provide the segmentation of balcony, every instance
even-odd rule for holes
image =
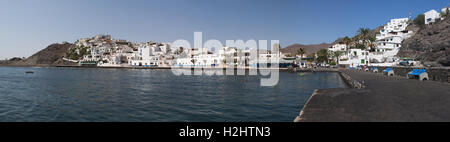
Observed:
[[[382,38],[382,35],[380,34],[376,34],[376,38]]]

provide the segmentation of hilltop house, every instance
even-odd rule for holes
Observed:
[[[447,10],[450,11],[450,7],[445,7],[441,9],[441,13],[447,14]]]
[[[328,50],[333,52],[340,51],[346,51],[347,49],[347,45],[342,42],[341,42],[337,44],[336,44],[331,47],[330,46]]]
[[[431,10],[429,11],[424,13],[425,17],[425,25],[428,25],[433,23],[436,22],[436,19],[440,19],[441,17],[440,18],[440,13],[439,13],[435,10]]]

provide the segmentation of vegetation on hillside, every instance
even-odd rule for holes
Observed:
[[[442,18],[445,18],[450,17],[450,13],[449,15],[450,10],[447,6],[447,8],[445,12],[443,11],[442,10],[440,14]]]
[[[328,55],[328,49],[322,49],[317,52],[317,56],[316,61],[319,62],[324,62],[328,63],[329,55],[328,57],[329,53]]]
[[[344,43],[351,49],[361,49],[363,50],[368,48],[366,47],[370,47],[372,43],[374,43],[376,39],[376,33],[374,34],[370,32],[374,32],[371,29],[362,27],[357,30],[357,35],[350,39],[349,37],[344,38]]]
[[[303,55],[307,53],[306,52],[303,48],[301,48],[297,51],[297,55],[301,56],[302,59],[303,57]]]
[[[413,24],[417,25],[422,28],[425,26],[425,15],[423,14],[418,15],[413,21]]]
[[[83,56],[90,54],[89,50],[88,52],[89,47],[81,46],[82,47],[76,46],[75,46],[71,48],[67,51],[66,56],[67,57],[72,60],[77,60],[82,59]]]
[[[330,65],[334,65],[339,64],[339,58],[343,55],[344,55],[345,52],[343,51],[337,51],[335,52],[331,52],[329,56],[336,59],[337,62],[334,62],[334,60],[331,64],[330,62]]]

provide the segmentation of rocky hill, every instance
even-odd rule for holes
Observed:
[[[288,46],[285,48],[281,49],[281,52],[284,53],[289,53],[292,55],[296,55],[298,50],[301,48],[302,48],[306,51],[306,55],[307,55],[318,52],[319,50],[328,48],[344,40],[342,39],[344,38],[338,38],[337,40],[331,43],[313,44],[311,45],[295,44]],[[371,37],[375,37],[379,32],[380,30],[384,28],[384,26],[380,26],[376,28],[371,30],[370,30],[367,36]],[[358,39],[358,38],[362,35],[357,35],[351,38],[354,40]]]
[[[336,42],[331,43],[313,44],[311,45],[295,44],[288,46],[287,47],[280,50],[283,53],[290,53],[292,55],[296,55],[298,50],[301,48],[303,48],[304,49],[306,53],[305,55],[307,55],[318,52],[319,50],[328,48],[341,41],[342,41],[342,38],[340,38],[335,41]]]
[[[398,54],[399,57],[408,57],[412,58],[416,60],[422,61],[423,64],[427,66],[450,66],[450,18],[447,18],[444,20],[436,23],[432,25],[426,26],[418,31],[411,37],[403,41],[402,46]],[[412,25],[414,27],[418,26]]]
[[[75,45],[68,43],[65,43],[61,44],[53,44],[42,50],[29,57],[24,60],[21,60],[9,63],[10,66],[49,66],[68,65],[73,65],[74,63],[67,62],[62,60],[62,57],[64,57],[69,48],[73,47]]]

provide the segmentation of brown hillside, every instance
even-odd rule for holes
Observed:
[[[296,55],[297,51],[301,48],[302,48],[306,51],[306,55],[307,55],[318,52],[319,50],[328,48],[344,40],[342,39],[344,38],[338,38],[337,40],[332,43],[313,44],[312,45],[294,44],[282,49],[281,50],[282,53],[289,53],[292,55]],[[372,30],[370,30],[368,36],[375,37],[377,33],[378,34],[380,30],[384,28],[384,26],[380,26]],[[359,35],[357,35],[352,39],[358,39]]]
[[[65,55],[69,48],[74,46],[75,45],[69,43],[65,43],[63,44],[53,44],[42,50],[38,52],[26,59],[12,63],[11,64],[11,65],[16,66],[50,66],[65,65],[69,65],[74,63],[68,63],[63,61],[62,59]]]
[[[332,43],[313,44],[311,45],[295,44],[288,46],[285,48],[281,49],[281,52],[284,53],[290,53],[292,55],[296,55],[297,51],[301,48],[302,48],[306,51],[306,55],[307,55],[318,52],[319,50],[328,48],[337,43],[343,40],[341,39],[343,38],[339,38],[339,39]]]
[[[450,66],[450,18],[447,18],[444,20],[436,23],[432,25],[427,26],[420,30],[411,37],[403,41],[402,46],[398,54],[399,57],[409,57],[421,61],[428,66]]]

